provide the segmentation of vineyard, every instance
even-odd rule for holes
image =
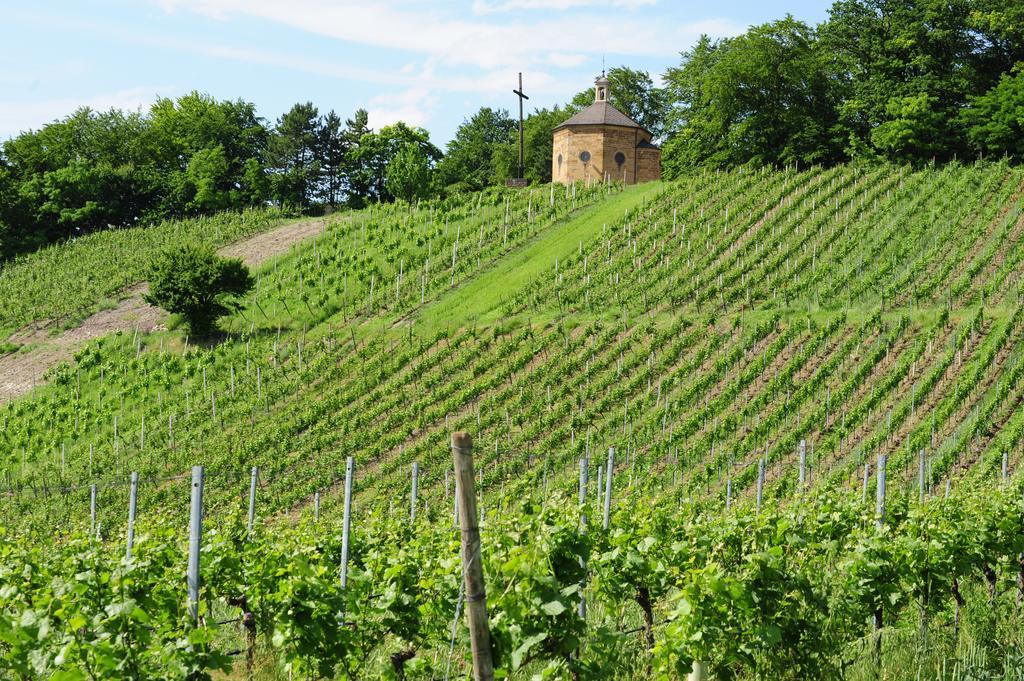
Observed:
[[[257,285],[216,342],[198,343],[178,331],[119,333],[92,342],[28,396],[0,405],[0,677],[17,679],[226,678],[466,678],[470,670],[449,435],[462,430],[473,435],[488,617],[499,678],[686,678],[696,662],[715,679],[1024,679],[1024,479],[1018,474],[1024,449],[1023,171],[1001,163],[918,169],[889,166],[699,172],[672,184],[495,190],[442,201],[385,205],[326,219],[322,233],[256,270]],[[105,257],[107,233],[0,271],[0,311],[0,329],[81,313],[141,278],[142,267]],[[186,584],[193,465],[204,467],[197,613],[192,612]],[[202,238],[221,245],[278,217],[219,217]],[[195,239],[194,228],[166,228],[144,243]]]

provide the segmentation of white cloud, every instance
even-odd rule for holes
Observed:
[[[284,3],[279,0],[156,0],[167,12],[190,11],[224,21],[236,15],[261,18],[297,29],[353,43],[428,55],[446,66],[467,66],[490,70],[531,68],[543,64],[552,51],[599,55],[613,44],[617,54],[628,56],[671,56],[688,47],[703,31],[717,36],[735,34],[743,29],[723,19],[677,24],[630,18],[572,14],[550,16],[534,21],[489,20],[462,13],[425,8],[421,3],[309,0],[294,0]],[[588,0],[502,0],[495,7],[516,3],[526,5],[576,7]],[[642,5],[644,0],[622,0],[617,4]]]
[[[89,98],[68,97],[44,99],[0,100],[0,138],[12,137],[21,132],[37,128],[48,122],[63,118],[82,106],[99,111],[104,111],[114,108],[130,111],[146,111],[159,96],[169,96],[177,93],[178,89],[170,85],[136,87],[107,93],[102,93]]]
[[[402,91],[378,95],[370,100],[367,108],[368,112],[368,124],[374,130],[401,121],[411,126],[425,126],[438,102],[437,96],[427,89],[422,87],[413,87]]]
[[[547,63],[558,68],[574,68],[580,66],[585,63],[589,59],[587,55],[577,53],[549,52],[546,56]]]
[[[473,11],[478,14],[485,14],[518,10],[565,10],[583,7],[608,7],[632,9],[655,4],[658,0],[503,0],[496,2],[489,2],[485,0],[475,0],[473,4]]]

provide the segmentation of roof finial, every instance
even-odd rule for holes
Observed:
[[[602,70],[601,74],[603,78],[605,75],[605,55],[602,55]]]

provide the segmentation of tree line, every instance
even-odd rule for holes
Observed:
[[[650,130],[663,145],[663,171],[669,179],[701,166],[832,164],[855,160],[919,164],[985,156],[1024,159],[1024,5],[1018,0],[839,0],[821,25],[813,26],[790,17],[751,27],[739,36],[715,40],[703,35],[656,84],[648,73],[623,66],[610,69],[610,102]],[[93,229],[272,203],[306,211],[482,189],[516,175],[518,162],[517,124],[505,109],[482,108],[464,121],[442,154],[424,129],[399,123],[371,131],[365,109],[344,120],[333,111],[322,115],[312,103],[298,103],[271,125],[257,115],[254,104],[193,93],[176,99],[161,99],[146,113],[81,109],[64,119],[6,141],[0,154],[0,258]],[[525,176],[534,183],[551,181],[551,130],[594,100],[588,87],[564,105],[536,109],[524,120]]]

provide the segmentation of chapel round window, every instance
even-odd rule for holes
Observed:
[[[591,155],[589,151],[582,151],[579,156],[580,160],[584,163],[588,163],[591,159]]]
[[[624,153],[620,151],[615,154],[614,159],[615,163],[619,166],[622,166],[625,162],[626,158]]]

